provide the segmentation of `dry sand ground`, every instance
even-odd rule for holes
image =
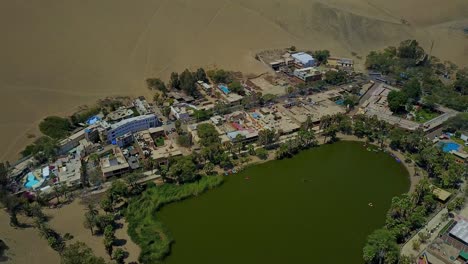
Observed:
[[[60,263],[59,255],[49,247],[46,240],[40,237],[38,231],[34,228],[12,228],[9,224],[9,215],[2,209],[0,209],[0,225],[1,229],[0,234],[0,238],[6,243],[9,248],[6,254],[8,258],[6,261],[1,263],[23,264],[44,263],[54,263],[52,264]]]
[[[369,50],[397,44],[401,39],[416,38],[427,48],[434,39],[433,54],[466,66],[468,55],[467,37],[463,35],[461,28],[468,25],[468,1],[464,0],[371,0],[199,0],[195,1],[175,0],[143,0],[137,1],[115,0],[87,1],[65,0],[50,0],[36,1],[19,0],[0,2],[0,30],[2,37],[0,44],[0,144],[2,148],[0,159],[15,159],[19,150],[33,140],[26,137],[27,133],[38,134],[37,125],[42,118],[48,115],[63,115],[72,112],[80,104],[92,103],[98,98],[115,95],[139,95],[147,93],[144,82],[145,78],[151,76],[167,77],[171,71],[210,65],[251,73],[259,73],[266,70],[252,58],[256,50],[280,48],[292,45],[309,49],[327,48],[336,55],[347,56],[354,52],[364,57]],[[402,24],[401,19],[407,20],[409,25]]]
[[[8,259],[6,263],[24,264],[46,263],[55,264],[60,263],[60,258],[58,254],[48,246],[47,241],[39,236],[38,231],[33,227],[21,229],[14,229],[9,226],[9,215],[2,210],[0,213],[0,227],[1,225],[0,239],[4,240],[9,248],[7,252]],[[70,243],[77,241],[83,242],[91,248],[97,256],[103,257],[107,261],[111,261],[105,250],[103,242],[103,236],[92,236],[89,229],[84,228],[83,223],[86,207],[80,199],[75,199],[72,203],[57,209],[45,209],[44,213],[51,217],[48,223],[51,227],[63,236],[66,232],[74,236]],[[137,262],[141,250],[130,238],[127,232],[128,224],[121,218],[117,223],[122,224],[122,228],[117,229],[115,234],[119,247],[130,253],[125,263]]]

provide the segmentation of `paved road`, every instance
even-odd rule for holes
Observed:
[[[411,256],[409,255],[417,256],[423,252],[426,248],[428,244],[434,240],[438,235],[440,230],[449,222],[449,219],[443,221],[443,215],[449,211],[445,208],[444,208],[430,220],[424,228],[423,228],[414,236],[402,247],[401,254],[404,255]],[[413,241],[420,239],[418,234],[424,232],[428,233],[431,229],[435,229],[427,243],[421,245],[419,250],[417,251],[413,249]]]

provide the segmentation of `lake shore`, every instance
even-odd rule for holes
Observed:
[[[414,192],[416,186],[422,178],[421,176],[417,176],[416,171],[416,165],[413,163],[410,164],[405,161],[406,157],[401,152],[393,150],[386,146],[385,150],[392,154],[399,159],[402,164],[405,167],[409,174],[410,183],[410,187],[408,193]],[[269,151],[268,159],[261,159],[255,156],[252,156],[250,161],[242,165],[243,167],[252,166],[270,161],[275,160],[275,150]],[[366,138],[359,138],[353,135],[346,135],[341,133],[337,135],[338,139],[342,141],[353,141],[366,143]],[[325,142],[325,138],[323,136],[319,136],[317,139],[319,145],[330,144],[327,142]],[[370,144],[379,147],[376,143],[369,142]],[[219,173],[223,173],[220,170]]]
[[[91,247],[96,255],[102,257],[107,260],[110,260],[104,248],[102,237],[91,235],[89,230],[84,228],[82,222],[84,218],[85,206],[81,198],[76,198],[73,202],[56,209],[46,209],[45,213],[51,216],[50,226],[62,234],[69,233],[74,236],[73,241],[80,241],[84,242]],[[11,240],[14,245],[22,241],[25,232],[29,234],[34,233],[34,241],[38,240],[37,245],[44,247],[43,254],[47,253],[47,258],[51,260],[49,263],[59,263],[58,254],[47,246],[46,241],[40,238],[35,229],[16,229],[9,232],[9,236],[7,242]],[[119,223],[123,223],[123,228],[119,229],[116,233],[117,238],[127,241],[123,247],[129,254],[128,261],[137,261],[141,250],[138,245],[131,240],[127,232],[128,225],[125,221],[125,219],[121,219]],[[406,163],[404,155],[387,147],[386,150],[398,158],[405,167],[410,176],[410,187],[409,192],[412,192],[422,176],[416,176],[415,169],[415,165]],[[251,156],[249,162],[242,164],[242,167],[253,166],[275,160],[275,150],[270,151],[267,159],[263,160],[255,156]],[[338,134],[338,140],[345,141],[365,142],[367,140],[351,135]],[[21,247],[9,250],[15,258],[19,255],[19,249],[26,250],[24,247],[34,246],[25,244]],[[319,145],[329,144],[324,141],[324,137],[321,136],[317,138]],[[6,222],[8,220],[8,216],[5,212],[1,212],[2,216]],[[34,263],[34,258],[31,257],[23,262]],[[221,170],[217,172],[223,173]],[[56,258],[58,262],[54,262]],[[27,258],[23,255],[22,258]]]

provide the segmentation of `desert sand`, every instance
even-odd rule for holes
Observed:
[[[0,30],[2,37],[0,44],[0,127],[2,132],[0,160],[14,160],[21,149],[34,139],[26,137],[28,133],[38,135],[37,126],[41,119],[48,115],[64,115],[72,113],[79,105],[92,103],[99,98],[116,95],[149,95],[143,80],[150,76],[167,78],[171,71],[180,71],[187,67],[194,69],[199,66],[211,67],[215,66],[250,73],[261,73],[266,69],[252,58],[257,50],[287,47],[291,45],[307,49],[330,49],[334,55],[351,57],[352,51],[363,57],[370,50],[398,44],[402,39],[415,38],[428,50],[434,40],[432,54],[465,66],[468,60],[468,38],[461,29],[468,25],[468,2],[464,0],[397,0],[393,1],[375,0],[201,0],[194,1],[176,0],[142,0],[138,1],[112,0],[91,1],[55,0],[32,1],[20,0],[0,2]]]
[[[60,263],[60,257],[58,253],[49,247],[46,240],[40,237],[39,233],[36,228],[32,227],[22,228],[12,228],[9,224],[9,215],[1,209],[0,214],[0,222],[1,230],[0,237],[8,246],[6,263],[30,264],[35,263]],[[44,212],[50,219],[48,225],[63,236],[69,232],[74,238],[66,243],[79,241],[83,242],[90,247],[96,256],[103,257],[107,262],[111,260],[104,247],[102,235],[92,235],[89,229],[84,228],[83,224],[86,207],[82,200],[78,198],[71,203],[55,209],[45,209]],[[128,225],[122,217],[116,222],[122,226],[118,228],[115,233],[117,244],[114,248],[120,247],[129,253],[128,257],[125,259],[126,263],[137,262],[141,249],[131,239],[127,232]],[[32,224],[32,219],[21,216],[20,222]]]
[[[0,227],[1,225],[0,237],[6,244],[9,248],[6,252],[7,259],[1,259],[1,263],[23,264],[40,263],[60,263],[60,257],[54,250],[49,247],[47,241],[39,236],[39,232],[34,227],[18,228],[14,228],[9,225],[9,216],[2,208],[0,211]],[[24,224],[23,218],[18,219]]]

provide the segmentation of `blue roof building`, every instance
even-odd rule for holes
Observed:
[[[301,52],[290,55],[294,58],[296,64],[298,64],[303,67],[310,67],[315,66],[315,60],[311,55],[304,52]]]

